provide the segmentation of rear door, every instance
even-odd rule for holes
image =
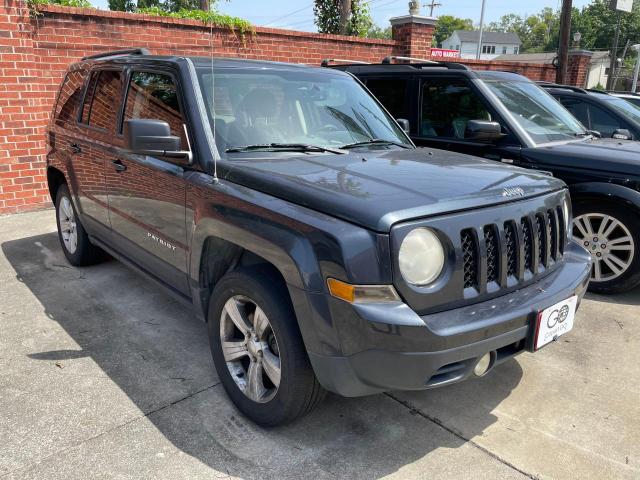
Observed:
[[[80,111],[75,135],[69,142],[68,148],[73,157],[71,179],[72,185],[85,228],[92,234],[107,233],[110,225],[105,175],[105,165],[113,154],[114,147],[112,141],[116,133],[118,112],[122,92],[124,72],[116,68],[95,70],[91,72]]]
[[[110,216],[114,240],[119,250],[124,253],[140,267],[180,293],[188,295],[187,270],[187,257],[188,253],[185,211],[186,183],[184,176],[188,173],[182,161],[152,156],[131,154],[122,148],[107,166],[106,171]],[[127,78],[126,95],[122,116],[115,141],[124,148],[122,132],[123,122],[128,119],[153,119],[166,121],[170,126],[172,135],[181,137],[183,150],[188,150],[185,119],[176,75],[170,70],[150,70],[142,69],[131,69]]]

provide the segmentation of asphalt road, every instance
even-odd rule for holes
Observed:
[[[485,378],[427,392],[387,394],[352,400],[330,395],[318,410],[294,425],[265,431],[243,418],[228,401],[212,365],[205,328],[188,310],[115,260],[82,270],[69,267],[58,245],[53,210],[0,217],[0,478],[4,479],[253,478],[303,479],[346,478],[548,478],[639,479],[640,471],[640,290],[613,297],[590,296],[582,303],[573,332],[535,354],[525,354],[496,368]]]

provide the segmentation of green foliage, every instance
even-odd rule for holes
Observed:
[[[28,0],[28,8],[33,12],[37,12],[37,10],[40,5],[58,5],[72,7],[87,8],[91,8],[92,4],[87,0]]]
[[[600,84],[602,83],[599,83],[593,87],[594,90],[605,91],[605,87]]]
[[[237,31],[242,35],[252,32],[253,28],[250,22],[240,18],[222,14],[215,11],[205,11],[197,9],[187,9],[183,8],[175,12],[169,11],[160,6],[152,6],[144,8],[138,8],[136,12],[157,16],[192,19],[201,21],[206,24],[212,24],[220,27],[227,28],[233,31]]]
[[[384,29],[377,25],[373,24],[366,33],[365,37],[369,38],[378,39],[392,39],[392,30],[390,26],[385,28]]]
[[[130,12],[135,10],[136,6],[135,0],[108,0],[108,5],[110,10],[115,11],[126,11]]]
[[[514,14],[509,14],[501,17],[499,21],[490,23],[486,29],[490,31],[507,32],[516,32],[522,41],[521,52],[534,52],[551,51],[557,48],[559,25],[559,13],[547,7],[537,14],[525,17]]]
[[[314,12],[315,18],[314,22],[317,26],[320,33],[340,34],[340,0],[315,0],[314,7]],[[362,37],[366,36],[371,30],[374,25],[369,10],[369,3],[364,0],[351,0],[351,15],[349,21],[347,34]]]
[[[435,43],[437,46],[441,46],[443,41],[450,37],[455,30],[474,30],[472,19],[464,19],[448,15],[443,15],[438,18],[435,31]]]

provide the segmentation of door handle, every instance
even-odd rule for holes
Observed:
[[[70,144],[71,151],[76,154],[81,153],[82,149],[75,143],[71,143],[73,144]]]
[[[122,164],[123,163],[119,160],[115,160],[111,162],[113,164],[116,171],[118,172],[122,172],[126,170],[127,169],[126,165]]]

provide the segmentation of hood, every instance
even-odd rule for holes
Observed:
[[[563,188],[562,182],[549,176],[491,161],[445,151],[421,149],[401,150],[393,148],[352,152],[343,155],[327,154],[256,153],[238,154],[224,162],[228,168],[225,179],[379,232],[388,232],[393,224],[402,221],[516,200]],[[508,197],[504,188],[518,188],[518,194]]]
[[[593,139],[528,149],[523,150],[523,154],[530,158],[535,160],[539,167],[544,169],[546,165],[550,166],[567,167],[579,169],[597,170],[626,175],[640,176],[640,142],[604,138],[602,139]]]

